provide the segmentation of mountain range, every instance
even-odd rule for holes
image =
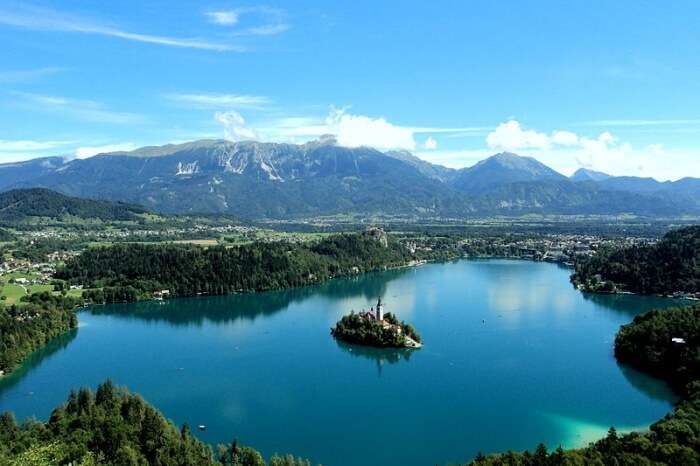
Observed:
[[[203,140],[180,144],[146,147],[127,152],[106,153],[85,159],[68,160],[61,157],[48,157],[0,165],[0,190],[35,187],[48,188],[68,195],[140,204],[151,210],[169,213],[226,213],[249,219],[302,217],[351,213],[463,218],[479,216],[537,214],[619,215],[666,216],[700,215],[700,179],[687,178],[674,182],[659,182],[651,178],[617,177],[583,169],[568,178],[534,159],[510,153],[495,154],[471,167],[457,170],[429,163],[405,151],[382,152],[368,147],[350,148],[338,146],[331,137],[299,145],[247,141]]]

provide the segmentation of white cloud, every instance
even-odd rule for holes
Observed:
[[[226,139],[235,142],[246,140],[254,140],[258,139],[256,132],[247,126],[243,117],[238,113],[234,111],[229,111],[225,112],[216,112],[214,119],[224,127],[224,134]]]
[[[333,109],[326,119],[327,132],[336,135],[338,145],[349,147],[367,146],[382,150],[393,149],[400,149],[413,150],[416,146],[412,129],[393,125],[383,118],[373,118],[361,115],[348,114],[344,109]]]
[[[205,13],[211,22],[217,24],[221,25],[230,26],[235,25],[239,20],[239,12],[235,10],[231,10],[227,11],[219,11],[209,12]]]
[[[288,30],[290,26],[284,22],[285,13],[284,10],[263,6],[257,6],[253,7],[246,7],[229,10],[214,11],[205,13],[210,22],[223,26],[235,26],[240,25],[243,16],[249,17],[253,17],[253,21],[259,24],[238,30],[233,30],[231,34],[235,36],[247,36],[251,35],[260,36],[266,36],[279,34]]]
[[[434,138],[429,136],[426,140],[423,145],[424,148],[428,150],[436,150],[438,145],[437,142]]]
[[[22,98],[22,104],[29,107],[34,111],[57,113],[87,121],[118,124],[125,124],[142,123],[147,120],[144,116],[132,113],[113,111],[106,108],[101,103],[90,100],[75,99],[58,96],[54,96],[17,92],[13,94]]]
[[[92,20],[87,20],[77,16],[65,14],[50,9],[24,6],[19,6],[13,9],[0,9],[0,24],[34,30],[49,31],[71,32],[107,36],[133,41],[176,47],[202,49],[221,51],[242,51],[244,48],[235,45],[194,38],[181,38],[130,32],[112,26],[108,26]]]
[[[520,149],[541,149],[550,146],[550,138],[545,133],[541,133],[531,130],[522,130],[520,123],[516,120],[510,120],[502,123],[492,132],[488,134],[486,141],[490,148],[499,150],[514,151]]]
[[[97,146],[79,147],[75,150],[75,158],[80,159],[85,159],[100,154],[113,152],[130,151],[136,149],[136,145],[132,143],[121,143],[117,144],[113,144]]]
[[[431,163],[457,169],[471,166],[493,154],[493,152],[487,149],[481,149],[479,150],[442,150],[420,151],[413,153],[418,157]]]
[[[551,167],[567,175],[581,167],[590,168],[618,176],[635,176],[652,177],[662,180],[677,179],[687,176],[700,176],[700,160],[694,152],[686,150],[668,150],[660,144],[651,144],[641,148],[635,148],[629,143],[621,140],[609,131],[604,131],[595,136],[586,136],[567,131],[558,130],[549,134],[529,129],[524,129],[517,120],[509,120],[499,126],[487,136],[486,143],[492,149],[517,151],[520,155],[532,156]],[[469,166],[471,161],[477,161],[489,155],[480,151],[435,151],[418,153],[424,159],[456,168]]]
[[[167,95],[167,98],[174,101],[191,104],[202,107],[240,107],[257,108],[262,107],[271,103],[271,99],[264,96],[260,96],[236,94],[197,93],[175,93]]]
[[[567,131],[555,131],[552,135],[551,139],[552,143],[564,146],[576,146],[579,142],[579,138],[575,133]]]
[[[279,34],[287,31],[291,27],[285,23],[278,23],[276,24],[269,24],[253,27],[248,28],[234,34],[237,35],[248,35],[267,36]]]

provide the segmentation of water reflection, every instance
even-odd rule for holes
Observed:
[[[200,326],[206,321],[217,323],[228,323],[240,320],[254,320],[259,317],[271,316],[295,303],[300,303],[312,297],[322,297],[333,301],[352,300],[374,301],[379,296],[384,296],[389,283],[406,273],[407,269],[397,269],[379,273],[372,273],[357,277],[332,280],[320,285],[277,291],[220,296],[204,296],[163,301],[147,301],[135,303],[94,306],[87,310],[93,314],[126,317],[148,321],[166,322],[173,325]]]
[[[402,361],[408,362],[415,350],[403,348],[377,348],[366,346],[350,344],[336,340],[337,346],[343,351],[354,357],[370,360],[375,362],[377,367],[378,375],[381,376],[383,364],[396,364]]]
[[[5,377],[0,378],[0,393],[10,389],[18,383],[24,376],[42,363],[47,359],[66,348],[76,337],[78,333],[78,328],[69,331],[53,339],[45,346],[34,352],[26,359],[22,365]]]
[[[646,374],[618,362],[618,367],[628,382],[651,398],[673,404],[678,401],[678,397],[674,393],[670,386],[659,379]]]
[[[632,317],[652,309],[663,309],[676,306],[690,305],[690,301],[682,299],[676,299],[653,296],[649,296],[625,294],[600,294],[584,292],[582,294],[584,299],[604,308]]]

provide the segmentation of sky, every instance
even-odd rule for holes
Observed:
[[[638,0],[502,1],[382,1],[324,2],[303,0],[257,3],[215,0],[183,1],[116,0],[111,2],[0,0],[0,163],[51,155],[85,158],[101,152],[206,138],[302,143],[326,134],[335,134],[339,144],[352,147],[366,145],[382,150],[405,149],[428,161],[456,168],[467,166],[502,150],[534,157],[567,175],[582,167],[619,175],[649,176],[666,181],[700,174],[700,4],[697,0],[667,2]]]

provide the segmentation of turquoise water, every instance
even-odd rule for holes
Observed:
[[[622,430],[644,428],[670,410],[674,397],[664,384],[616,363],[612,353],[613,338],[618,327],[649,308],[673,305],[674,301],[648,297],[583,295],[568,283],[569,270],[552,264],[501,260],[463,261],[335,280],[316,287],[259,294],[196,298],[100,307],[79,313],[80,328],[34,355],[22,369],[0,382],[0,411],[13,410],[19,418],[34,416],[45,419],[75,386],[95,386],[108,377],[140,394],[176,423],[205,424],[208,430],[196,434],[211,444],[228,442],[234,437],[266,454],[292,452],[325,465],[419,465],[466,461],[477,453],[532,448],[541,441],[550,446],[576,447],[603,435],[611,424]],[[380,295],[389,311],[414,324],[423,336],[425,347],[415,351],[377,350],[340,344],[329,336],[329,329],[343,313],[371,306]]]

